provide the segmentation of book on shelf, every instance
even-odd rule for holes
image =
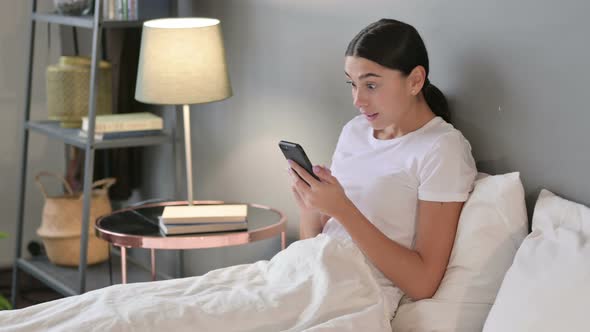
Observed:
[[[166,206],[162,214],[161,219],[163,224],[191,224],[206,223],[210,224],[217,223],[245,222],[247,217],[247,204],[214,204],[208,205],[202,204],[204,205],[182,206]]]
[[[173,235],[197,233],[223,232],[236,231],[242,231],[247,230],[247,221],[231,222],[203,222],[193,223],[171,224],[165,224],[160,216],[159,223],[160,232],[165,235]]]
[[[124,113],[97,115],[95,118],[95,133],[125,132],[126,131],[157,130],[163,130],[163,119],[155,114],[148,112],[140,112],[138,113]],[[82,131],[88,131],[89,121],[89,117],[82,117]]]
[[[163,134],[163,130],[137,130],[133,131],[108,132],[102,133],[94,133],[95,140],[103,140],[116,139],[127,138],[148,136],[159,135]],[[88,133],[83,130],[79,130],[79,136],[83,138],[88,138]]]

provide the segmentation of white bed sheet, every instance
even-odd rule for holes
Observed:
[[[204,276],[161,281],[118,285],[18,310],[0,312],[0,331],[143,331],[167,329],[171,332],[190,331],[339,331],[391,331],[390,321],[397,303],[393,303],[390,290],[384,290],[375,277],[374,270],[357,247],[350,242],[320,235],[315,238],[296,242],[270,260],[211,271]]]

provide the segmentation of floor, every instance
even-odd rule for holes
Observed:
[[[17,308],[24,308],[36,304],[58,299],[63,297],[62,295],[49,288],[34,278],[21,271],[19,272],[20,278],[20,293],[17,299]],[[0,293],[10,301],[12,275],[12,268],[0,268]]]

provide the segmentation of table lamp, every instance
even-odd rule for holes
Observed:
[[[232,91],[225,59],[225,53],[219,20],[208,18],[167,18],[146,21],[143,25],[135,97],[140,102],[163,105],[183,105],[184,139],[185,148],[188,204],[193,206],[193,187],[189,104],[199,104],[222,100],[232,96]]]

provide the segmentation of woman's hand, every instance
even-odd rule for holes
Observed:
[[[318,210],[311,207],[306,204],[302,197],[297,189],[297,181],[301,181],[295,172],[289,167],[287,170],[290,176],[291,180],[291,190],[295,199],[298,208],[301,215],[311,216],[314,215],[319,218],[320,213]]]
[[[320,178],[320,181],[317,180],[304,169],[295,162],[289,160],[289,164],[292,169],[290,171],[292,178],[292,188],[298,204],[302,209],[311,211],[316,210],[325,215],[335,217],[352,205],[339,181],[332,175],[330,170],[321,166],[313,166],[314,174]],[[298,173],[301,177],[299,179]],[[297,174],[292,171],[294,170]]]

